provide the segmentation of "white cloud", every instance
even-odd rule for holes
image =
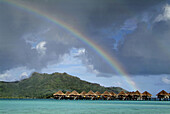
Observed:
[[[122,83],[118,81],[114,82],[113,81],[113,85],[117,87],[121,87],[122,85]]]
[[[28,76],[27,72],[23,72],[20,76],[21,81],[22,80],[28,78]]]
[[[79,48],[81,49],[73,48],[71,52],[69,53],[72,54],[74,56],[79,56],[85,53],[86,49],[85,51],[85,48]]]
[[[25,67],[18,67],[8,70],[2,74],[0,74],[0,81],[8,81],[8,82],[20,80],[26,78],[28,78],[31,73],[35,71],[33,70],[28,69]]]
[[[170,84],[170,78],[169,80],[167,76],[164,77],[162,77],[162,81],[167,84]]]
[[[86,66],[88,71],[89,72],[93,73],[97,75],[100,73],[98,70],[94,69],[94,66],[92,65],[88,65]]]
[[[83,48],[84,49],[79,49],[78,51],[78,55],[84,54],[85,53],[85,49]]]
[[[163,9],[164,10],[163,14],[160,14],[156,17],[155,22],[158,22],[164,20],[165,21],[170,20],[170,5],[168,4],[166,4]]]
[[[7,73],[3,73],[5,74],[0,74],[0,79],[1,81],[5,81],[9,79],[11,76],[11,74]]]
[[[81,60],[78,58],[74,57],[74,54],[72,53],[68,54],[64,54],[64,55],[60,57],[60,62],[57,64],[61,65],[59,64],[69,65],[67,66],[71,65],[76,64],[81,64]]]
[[[36,47],[36,51],[37,50],[39,54],[44,55],[46,53],[46,49],[48,48],[45,47],[46,43],[47,42],[43,41],[39,43],[38,43]]]

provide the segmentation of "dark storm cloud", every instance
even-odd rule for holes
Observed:
[[[23,27],[23,24],[24,22],[17,23],[18,19],[15,19],[18,17],[14,17],[18,14],[14,13],[16,14],[12,13],[16,11],[12,10],[14,9],[7,6],[2,3],[0,5],[0,15],[1,13],[0,20],[0,63],[1,63],[0,67],[0,72],[1,72],[5,70],[9,70],[7,69],[13,68],[18,66],[27,64],[27,61],[31,61],[27,57],[35,52],[32,53],[30,46],[26,45],[26,44],[22,38],[21,40],[22,32],[25,32],[25,27]],[[27,59],[29,60],[26,61],[26,59]]]
[[[98,27],[102,28],[106,26],[106,27],[111,25],[111,24],[115,26],[113,27],[120,27],[125,20],[133,17],[139,15],[145,11],[149,10],[150,8],[159,3],[159,4],[164,1],[160,0],[126,0],[111,0],[107,2],[103,1],[99,1],[95,6],[96,6],[92,12],[91,13],[90,17],[90,21],[92,21],[95,26]]]
[[[0,5],[0,53],[0,73],[1,73],[7,70],[18,67],[23,67],[25,66],[30,69],[34,69],[39,70],[47,65],[48,61],[52,58],[47,59],[47,56],[42,56],[38,54],[37,50],[32,48],[32,46],[28,43],[25,42],[27,41],[23,38],[26,34],[30,33],[35,34],[41,30],[41,29],[51,25],[43,20],[40,20],[40,18],[33,15],[27,12],[12,6],[8,5],[7,4],[2,2]],[[55,55],[55,59],[59,59],[58,58],[59,55]],[[34,35],[30,36],[30,37],[34,38]],[[62,50],[63,52],[64,54],[64,50]],[[32,38],[27,38],[30,39]]]
[[[170,41],[169,37],[170,33],[170,23],[168,22],[162,21],[153,24],[152,28],[148,29],[148,25],[145,23],[141,23],[139,24],[137,29],[131,34],[126,37],[123,44],[119,48],[119,57],[126,67],[127,71],[128,71],[132,74],[168,74],[170,73],[169,69],[170,65],[169,53],[168,49],[170,48],[169,45]]]
[[[166,22],[157,22],[152,25],[152,29],[148,29],[148,24],[140,22],[143,15],[146,11],[148,15],[154,18],[158,15],[157,7],[161,9],[161,5],[165,2],[161,0],[99,0],[31,0],[27,1],[23,0],[16,0],[16,1],[28,6],[30,5],[33,7],[51,15],[74,27],[86,36],[90,38],[103,48],[112,56],[116,56],[130,74],[152,74],[169,73],[168,68],[170,64],[165,64],[169,59],[167,58],[167,54],[163,52],[158,45],[159,42],[164,43],[162,44],[169,42],[168,37],[167,39],[169,24]],[[103,74],[116,74],[106,61],[97,54],[88,46],[79,40],[78,40],[70,33],[59,27],[53,23],[50,23],[41,17],[23,10],[14,7],[2,2],[0,5],[0,53],[1,53],[0,60],[1,65],[0,72],[16,67],[21,66],[25,66],[31,69],[37,69],[39,70],[46,66],[49,62],[54,61],[59,62],[61,56],[68,52],[73,48],[86,48],[86,53],[84,57],[80,57],[85,65],[93,65],[94,69]],[[125,21],[135,17],[138,24],[136,30],[132,33],[125,37],[123,43],[118,46],[118,50],[113,49],[116,42],[114,38],[113,33],[118,30],[124,25]],[[23,36],[24,36],[30,33],[33,34],[31,38],[27,38],[27,40],[33,40],[33,36],[36,36],[36,34],[44,29],[49,29],[50,30],[41,35],[37,35],[38,39],[37,40],[39,44],[42,41],[46,42],[45,46],[46,50],[46,54],[42,56],[37,52],[36,47],[32,48],[31,44],[26,42]],[[103,30],[108,29],[108,28],[112,29],[106,33],[100,32]],[[160,40],[160,34],[163,33],[163,38],[164,39]]]
[[[15,0],[28,6],[30,6],[39,9],[43,12],[45,12],[77,28],[80,30],[80,29],[84,30],[80,32],[85,32],[85,31],[89,32],[93,31],[90,29],[95,29],[102,28],[114,25],[114,29],[116,27],[120,27],[125,20],[137,15],[139,15],[143,12],[148,10],[152,7],[162,3],[164,3],[165,0],[114,0],[65,0],[31,0],[27,1],[23,0]]]
[[[53,61],[57,62],[61,59],[59,58],[66,53],[70,53],[69,52],[73,47],[77,48],[79,47],[77,41],[72,34],[67,32],[61,28],[55,27],[57,26],[53,24],[55,23],[50,23],[44,19],[37,15],[35,15],[20,8],[13,6],[15,5],[10,5],[4,2],[1,2],[0,5],[0,59],[0,73],[4,73],[3,72],[14,68],[21,67],[25,67],[25,66],[29,69],[41,70],[43,68],[47,66],[48,62]],[[43,55],[37,51],[37,45],[42,42],[45,42],[45,47],[39,47],[42,48],[46,48],[45,53],[47,54]]]

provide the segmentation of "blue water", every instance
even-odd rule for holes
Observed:
[[[31,114],[29,113],[38,114],[40,113],[43,114],[49,113],[54,114],[88,114],[92,113],[103,114],[108,114],[112,113],[119,114],[170,114],[170,101],[100,101],[80,100],[75,101],[69,100],[22,100],[0,100],[0,114],[6,113],[7,114],[21,114],[26,113]]]

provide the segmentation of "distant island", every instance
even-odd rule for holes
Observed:
[[[60,90],[65,92],[68,91],[72,92],[71,91],[75,90],[78,92],[87,91],[87,92],[91,90],[94,91],[98,91],[102,93],[105,91],[112,91],[115,93],[120,93],[118,92],[123,91],[128,92],[122,88],[118,87],[106,87],[99,85],[101,84],[86,82],[88,81],[84,81],[77,77],[69,75],[70,74],[64,73],[54,73],[50,74],[44,73],[40,73],[34,72],[29,78],[14,82],[8,82],[0,81],[0,98],[42,98],[46,99],[47,98],[53,98],[53,94],[58,91]]]

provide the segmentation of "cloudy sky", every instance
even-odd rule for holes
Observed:
[[[142,92],[146,90],[154,94],[163,89],[170,92],[170,12],[170,0],[97,0],[11,0],[0,0],[0,81],[14,81],[26,78],[30,76],[32,72],[50,73],[57,72],[66,72],[72,75],[77,76],[84,80],[92,82],[98,83],[104,86],[119,86],[129,90],[133,90],[126,79],[121,75],[116,73],[114,69],[109,65],[107,60],[103,58],[93,49],[86,43],[82,41],[69,30],[51,21],[49,17],[51,17],[55,20],[59,20],[88,38],[94,42],[108,54],[112,58],[116,58],[117,61],[127,73],[129,80],[135,84],[134,86]]]

